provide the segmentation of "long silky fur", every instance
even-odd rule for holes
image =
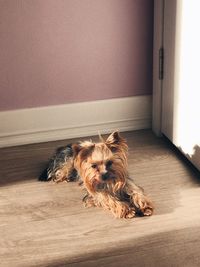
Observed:
[[[54,156],[50,161],[48,168],[43,173],[44,177],[40,180],[52,180],[56,182],[65,180],[70,181],[74,179],[74,177],[80,177],[82,185],[86,192],[86,196],[83,199],[86,205],[102,207],[103,209],[111,211],[116,218],[130,218],[134,217],[136,213],[143,215],[151,215],[153,212],[153,206],[149,198],[144,193],[143,189],[135,184],[129,176],[127,169],[128,169],[127,157],[128,153],[128,147],[125,139],[120,136],[118,132],[113,132],[105,141],[99,133],[100,143],[94,143],[90,140],[77,143],[58,149]],[[109,174],[108,179],[104,181],[102,177],[105,171]],[[108,161],[112,162],[110,168],[106,165]],[[97,165],[97,167],[92,167],[93,165]]]

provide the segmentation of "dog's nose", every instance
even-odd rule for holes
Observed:
[[[102,174],[102,180],[107,180],[109,178],[109,174],[110,173],[106,172]]]

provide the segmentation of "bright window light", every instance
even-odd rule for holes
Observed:
[[[181,0],[180,26],[178,35],[179,41],[178,39],[179,46],[177,46],[179,56],[176,68],[177,76],[177,91],[175,94],[175,110],[174,123],[175,129],[173,138],[177,146],[181,148],[183,152],[191,156],[193,155],[195,147],[200,146],[200,34],[199,30],[200,26],[200,0]]]

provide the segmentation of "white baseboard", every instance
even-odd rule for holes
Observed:
[[[151,128],[151,119],[152,97],[148,95],[144,96],[140,96],[103,100],[62,105],[25,109],[6,111],[0,112],[0,147],[4,147],[43,142],[67,139],[95,135],[99,132],[103,134],[112,132],[114,130],[125,131]]]

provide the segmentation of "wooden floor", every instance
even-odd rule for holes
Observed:
[[[189,267],[200,266],[200,179],[197,174],[180,156],[166,140],[157,138],[149,131],[137,131],[122,134],[127,138],[130,149],[129,164],[129,169],[137,184],[143,186],[154,202],[156,208],[153,217],[141,217],[128,220],[114,219],[110,213],[97,208],[86,209],[81,205],[82,193],[80,187],[75,183],[65,183],[54,185],[50,183],[38,182],[37,177],[55,148],[72,141],[72,140],[1,149],[0,160],[0,266],[11,267],[52,266],[83,266],[87,267],[94,266],[100,267],[104,266],[115,267],[121,266],[148,267]]]

